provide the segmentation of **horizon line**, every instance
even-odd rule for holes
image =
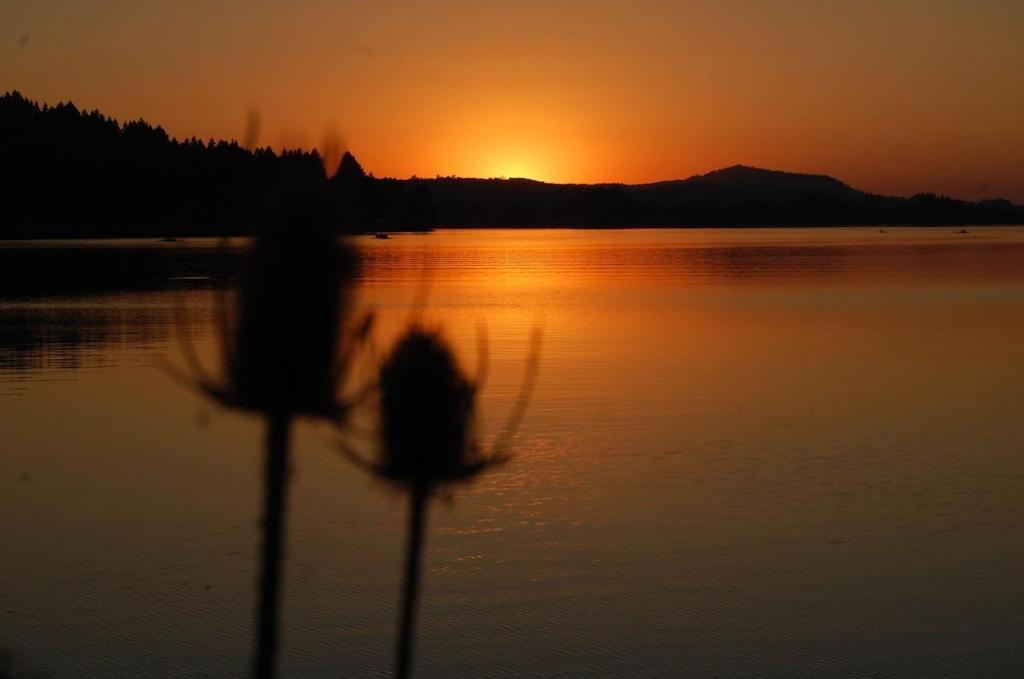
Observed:
[[[1018,203],[1002,196],[992,196],[973,199],[956,197],[949,194],[926,191],[917,191],[907,194],[876,193],[858,188],[835,176],[821,172],[803,172],[764,167],[740,162],[713,168],[703,172],[642,182],[612,181],[587,182],[579,181],[554,181],[524,176],[468,176],[455,174],[427,176],[412,174],[405,177],[390,175],[378,175],[364,170],[367,176],[377,179],[387,179],[401,181],[453,179],[483,181],[525,181],[556,186],[584,186],[595,187],[606,186],[639,187],[684,182],[727,170],[742,169],[795,176],[824,178],[837,182],[849,189],[867,195],[883,197],[912,198],[918,196],[930,196],[969,203],[1005,202],[1018,207],[1024,207],[1024,203]],[[0,98],[19,98],[42,110],[70,106],[80,114],[96,114],[117,124],[121,129],[130,124],[144,124],[155,130],[162,130],[168,138],[180,144],[193,140],[209,145],[222,143],[233,144],[251,153],[259,151],[269,151],[279,156],[290,153],[303,153],[312,155],[324,161],[324,156],[317,146],[307,148],[300,146],[246,144],[235,137],[217,139],[210,137],[205,140],[195,134],[179,137],[168,132],[163,125],[153,123],[141,117],[124,120],[108,115],[97,108],[89,109],[80,108],[71,98],[52,104],[28,98],[19,89],[10,89],[3,92]],[[344,155],[350,155],[362,167],[351,148],[343,148],[338,156],[338,164],[332,173],[323,172],[328,180],[336,176]]]

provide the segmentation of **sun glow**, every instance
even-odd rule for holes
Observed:
[[[550,163],[544,155],[528,147],[518,148],[510,145],[489,153],[483,153],[481,166],[485,171],[484,176],[508,178],[525,178],[543,181],[551,181]]]
[[[491,174],[494,176],[507,179],[522,178],[540,180],[544,179],[536,169],[536,166],[528,162],[510,162],[497,165],[497,170]]]

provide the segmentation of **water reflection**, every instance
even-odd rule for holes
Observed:
[[[588,232],[587,239],[566,231],[533,232],[497,231],[398,236],[387,242],[359,241],[366,261],[362,281],[419,281],[427,269],[437,281],[493,288],[519,295],[554,285],[576,288],[586,279],[600,278],[605,284],[623,278],[644,284],[669,278],[687,286],[745,283],[861,285],[911,280],[996,282],[1015,279],[1024,266],[1024,239],[1018,230],[991,228],[974,230],[967,239],[944,229],[896,229],[880,235],[870,230],[839,229],[811,234],[806,229],[741,231],[713,230],[686,231]],[[237,281],[244,264],[245,240],[192,239],[182,243],[139,241],[43,242],[0,244],[0,367],[10,371],[102,365],[105,346],[156,346],[170,337],[174,308],[183,297],[193,312],[188,320],[199,330],[210,324],[212,297],[201,293],[227,288]]]
[[[542,372],[514,459],[464,491],[454,512],[438,505],[423,566],[428,611],[418,630],[417,676],[559,676],[1016,676],[1024,605],[1020,585],[1024,367],[1014,359],[1024,342],[1024,230],[974,230],[962,240],[950,232],[894,229],[885,234],[861,231],[653,232],[447,232],[359,243],[366,256],[360,304],[377,312],[380,347],[403,333],[424,262],[438,262],[429,308],[460,356],[473,356],[478,320],[489,322],[492,371],[479,399],[481,440],[493,441],[516,397],[533,323],[546,319]],[[209,365],[218,356],[211,293],[173,288],[74,297],[36,295],[0,301],[2,319],[20,318],[5,355],[33,358],[39,369],[0,368],[0,376],[22,378],[18,393],[0,395],[4,474],[0,479],[0,536],[6,558],[0,578],[0,639],[30,666],[52,676],[239,676],[247,671],[259,500],[258,425],[220,413],[205,430],[193,426],[198,402],[151,367],[153,355],[175,352],[170,329],[178,299],[190,308],[198,354]],[[390,655],[405,506],[338,463],[323,430],[298,427],[282,670],[289,676],[385,676]],[[67,380],[52,380],[68,347],[79,355]],[[59,337],[69,315],[92,329]]]
[[[0,301],[63,297],[84,297],[115,292],[203,289],[219,288],[237,279],[246,246],[242,240],[226,241],[196,238],[190,244],[124,240],[112,241],[60,241],[0,242]]]
[[[104,366],[117,356],[110,351],[117,348],[153,349],[163,346],[171,334],[174,317],[171,297],[166,295],[155,295],[144,298],[127,295],[85,297],[77,301],[62,299],[0,305],[0,374],[14,379],[18,372],[64,371]]]
[[[871,278],[900,279],[941,275],[975,278],[1013,277],[1024,258],[1024,243],[1017,228],[975,229],[968,237],[943,229],[906,229],[880,233],[867,229],[758,229],[654,230],[590,232],[592,237],[584,240],[579,232],[559,230],[531,232],[528,238],[516,230],[440,234],[399,238],[395,243],[366,243],[369,275],[392,277],[416,274],[422,267],[431,267],[440,277],[450,280],[476,278],[548,276],[565,275],[642,280],[672,278],[688,283],[742,282],[797,283]]]

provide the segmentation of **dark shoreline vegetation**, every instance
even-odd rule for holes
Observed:
[[[924,193],[907,198],[882,196],[859,191],[831,177],[736,166],[685,179],[638,185],[551,184],[527,179],[421,178],[378,178],[365,172],[353,155],[346,152],[329,178],[318,151],[247,149],[235,142],[171,138],[164,129],[141,120],[122,123],[95,111],[81,111],[71,103],[40,105],[13,91],[0,97],[0,158],[6,178],[0,198],[0,239],[130,237],[237,236],[254,234],[283,175],[334,206],[338,232],[423,231],[436,227],[701,227],[1006,224],[1024,224],[1024,207],[999,199],[972,202]]]

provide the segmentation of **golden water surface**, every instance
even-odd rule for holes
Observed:
[[[485,332],[488,372],[480,403],[484,440],[500,430],[517,394],[533,328],[544,330],[539,379],[510,463],[431,508],[418,643],[417,677],[797,677],[1019,677],[1024,666],[1024,355],[1024,228],[992,228],[875,229],[446,231],[357,241],[364,257],[358,300],[379,319],[373,344],[360,359],[366,371],[425,300],[425,321],[445,329],[468,372],[478,371],[478,335]],[[262,428],[260,421],[219,410],[169,378],[160,363],[184,364],[174,331],[183,324],[208,365],[215,366],[213,313],[218,270],[187,268],[219,246],[216,242],[0,243],[47,255],[73,248],[114,250],[121,257],[172,257],[183,267],[157,279],[81,294],[60,290],[0,290],[0,646],[22,668],[52,676],[242,676],[247,669],[254,603]],[[328,428],[309,424],[298,430],[290,505],[284,617],[284,675],[297,677],[388,676],[396,615],[404,521],[403,500],[342,460]]]

